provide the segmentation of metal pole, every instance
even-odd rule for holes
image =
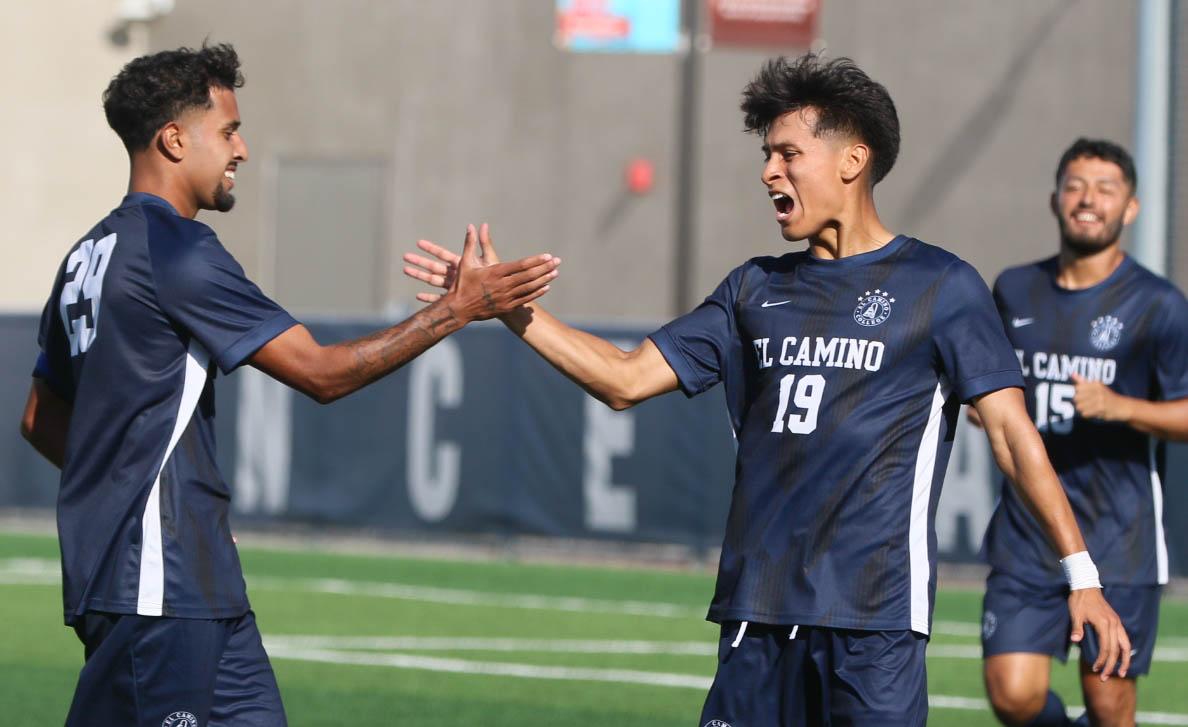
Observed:
[[[1134,144],[1138,181],[1138,195],[1142,203],[1141,211],[1134,225],[1132,241],[1132,254],[1144,266],[1161,275],[1166,275],[1168,254],[1170,123],[1171,31],[1171,0],[1141,0],[1138,10],[1137,64]]]
[[[696,194],[697,152],[697,115],[701,69],[701,52],[698,48],[698,40],[701,33],[701,20],[702,0],[682,0],[682,24],[684,32],[684,47],[681,64],[681,79],[677,126],[678,134],[676,175],[676,209],[673,272],[673,316],[679,316],[691,310],[693,299],[692,286],[694,255],[694,202]]]

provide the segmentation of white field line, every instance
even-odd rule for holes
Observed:
[[[474,651],[501,652],[544,652],[567,653],[713,656],[717,654],[717,642],[541,639],[472,637],[351,637],[329,636],[270,636],[265,639],[270,649],[275,646],[287,649],[334,649],[384,651]]]
[[[932,643],[927,648],[927,656],[931,658],[982,659],[982,646],[974,645],[938,644]],[[1153,656],[1153,661],[1162,662],[1188,662],[1188,648],[1173,646],[1156,646]],[[1168,638],[1160,641],[1178,641],[1178,639]]]
[[[929,708],[987,711],[991,710],[989,704],[986,700],[973,698],[933,695],[929,695]],[[1170,725],[1188,725],[1188,714],[1152,712],[1141,712],[1136,712],[1136,721],[1140,723]],[[1085,711],[1085,707],[1078,705],[1066,706],[1067,713],[1070,719],[1076,719]]]
[[[295,590],[316,593],[365,596],[459,605],[635,615],[680,618],[701,617],[704,609],[669,603],[523,594],[509,594],[450,588],[325,578],[315,579],[295,579],[268,577],[248,577],[251,589],[272,590]],[[57,560],[22,558],[18,559],[0,559],[0,583],[41,585],[60,582],[60,570]]]
[[[612,682],[707,689],[713,680],[709,677],[637,670],[559,667],[549,667],[525,664],[475,661],[396,654],[384,654],[284,647],[277,648],[267,639],[266,647],[270,657],[343,664],[382,666],[428,670],[432,671],[545,679]]]
[[[1136,724],[1188,725],[1188,715],[1175,713],[1151,712],[1139,711],[1136,714]],[[1076,715],[1069,715],[1074,718],[1084,711],[1084,707],[1078,707]]]
[[[955,621],[935,620],[932,626],[932,632],[935,636],[936,634],[956,636],[981,637],[981,628],[980,624]]]
[[[9,558],[0,560],[0,583],[15,585],[50,585],[59,584],[61,580],[61,573],[59,561],[55,560],[38,558]]]
[[[508,594],[459,589],[387,583],[350,581],[338,579],[281,579],[256,577],[250,579],[251,587],[262,589],[301,590],[309,592],[349,595],[360,595],[405,600],[475,606],[617,614],[679,618],[695,617],[702,614],[702,609],[669,603],[523,594]]]
[[[609,682],[691,688],[707,691],[713,678],[694,675],[622,669],[552,667],[517,663],[489,662],[398,654],[382,654],[371,652],[355,652],[302,647],[302,641],[306,639],[316,642],[321,637],[289,637],[288,643],[282,638],[265,638],[265,646],[271,657],[275,658],[327,663],[391,667],[455,673],[542,679]],[[929,694],[929,703],[931,708],[982,711],[989,711],[988,703],[981,699]],[[1142,724],[1188,725],[1188,714],[1139,712],[1136,717]],[[1084,707],[1069,706],[1068,711],[1072,717],[1078,716]]]
[[[506,594],[471,590],[388,583],[351,581],[340,579],[292,579],[269,577],[253,577],[249,579],[252,589],[289,590],[342,595],[355,595],[458,605],[652,616],[670,618],[700,618],[703,613],[702,609],[669,603],[536,595],[532,594]],[[60,582],[60,567],[57,560],[34,558],[0,559],[0,584],[27,585],[52,585]],[[1165,662],[1188,662],[1188,637],[1164,637],[1155,649],[1154,660]],[[973,645],[932,644],[927,652],[932,657],[981,659],[980,647]],[[980,626],[974,623],[937,620],[933,625],[933,634],[972,637],[980,636]]]
[[[710,656],[717,654],[716,642],[689,642],[553,639],[494,638],[488,637],[379,637],[299,636],[271,636],[269,642],[287,648],[340,649],[354,649],[378,651],[464,651],[646,654]],[[975,645],[931,644],[927,650],[927,657],[935,659],[956,659],[977,660],[982,658],[981,647]],[[1158,647],[1154,659],[1163,662],[1188,662],[1188,649]]]

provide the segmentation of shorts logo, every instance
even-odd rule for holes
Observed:
[[[992,611],[986,611],[983,616],[982,629],[982,635],[984,640],[989,640],[994,634],[997,628],[997,617]]]
[[[1092,322],[1091,326],[1090,343],[1096,350],[1105,351],[1113,348],[1119,341],[1121,332],[1124,327],[1123,323],[1113,316],[1108,315],[1099,317]]]
[[[729,723],[720,720],[714,719],[704,725],[704,727],[732,727]]]
[[[168,715],[162,723],[162,727],[199,727],[198,721],[195,715],[186,711],[178,711]]]
[[[890,297],[888,292],[877,289],[873,292],[867,291],[858,298],[858,304],[853,313],[854,320],[860,325],[868,327],[879,325],[888,318],[891,310],[891,305],[896,300]]]

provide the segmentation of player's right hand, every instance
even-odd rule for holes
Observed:
[[[452,307],[466,320],[482,320],[509,313],[548,292],[549,282],[556,276],[561,259],[547,254],[539,255],[508,263],[500,263],[490,239],[488,226],[484,223],[477,232],[473,225],[468,225],[461,256],[426,239],[418,241],[418,247],[434,256],[436,260],[412,253],[405,254],[405,274],[432,285],[445,289],[445,293],[419,293],[416,298],[424,302],[433,302],[444,297],[450,298]]]
[[[1101,681],[1106,681],[1115,670],[1119,677],[1125,677],[1129,668],[1131,657],[1131,645],[1121,620],[1105,600],[1100,588],[1088,588],[1071,591],[1069,598],[1069,606],[1071,621],[1071,642],[1082,642],[1085,624],[1092,625],[1097,633],[1099,645],[1099,656],[1092,666],[1094,673],[1100,673]]]

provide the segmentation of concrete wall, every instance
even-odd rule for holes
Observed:
[[[1183,2],[1175,2],[1172,33],[1173,43],[1172,97],[1171,107],[1172,115],[1171,148],[1172,146],[1170,201],[1171,219],[1169,223],[1169,275],[1182,290],[1188,290],[1188,91],[1188,33],[1188,10]]]
[[[204,36],[237,44],[249,83],[240,93],[251,160],[236,180],[241,205],[231,215],[206,216],[262,284],[299,310],[307,303],[298,290],[278,291],[276,272],[287,255],[306,256],[313,242],[291,232],[277,240],[278,173],[288,162],[368,162],[385,168],[382,225],[344,223],[341,236],[320,243],[335,248],[361,246],[381,251],[356,280],[380,270],[374,307],[408,305],[417,286],[401,279],[399,257],[419,236],[456,244],[467,221],[489,220],[504,257],[551,251],[564,257],[563,276],[546,301],[557,314],[576,318],[659,320],[674,314],[672,278],[679,60],[671,56],[566,54],[552,47],[552,3],[539,0],[444,0],[432,3],[353,0],[337,3],[297,0],[284,4],[180,0],[175,11],[152,27],[153,49],[199,43]],[[887,225],[957,250],[990,279],[1007,265],[1055,251],[1055,227],[1046,206],[1053,168],[1062,149],[1080,133],[1130,141],[1135,11],[1126,4],[1100,0],[987,3],[980,0],[899,0],[893,3],[825,0],[820,36],[831,55],[849,55],[889,88],[901,112],[904,145],[898,166],[876,192]],[[749,256],[786,250],[759,181],[759,141],[740,132],[739,91],[770,52],[715,49],[704,58],[693,250],[696,299],[709,292],[729,269]],[[655,160],[658,184],[649,196],[631,197],[622,184],[623,166],[635,155]],[[340,314],[368,307],[344,289]]]
[[[0,204],[4,217],[4,231],[0,239],[0,310],[39,311],[50,291],[54,273],[70,246],[121,199],[127,184],[127,157],[117,137],[108,129],[99,100],[110,79],[128,60],[146,51],[148,38],[143,28],[133,28],[127,46],[114,46],[107,35],[117,21],[117,0],[57,0],[53,2],[0,2],[0,86],[4,99],[0,120],[0,139],[4,140],[5,173],[0,176]]]
[[[239,96],[251,158],[237,179],[238,207],[229,215],[203,214],[261,285],[299,313],[365,314],[410,306],[418,286],[400,276],[400,256],[419,236],[457,245],[466,222],[489,220],[505,258],[549,250],[564,257],[563,276],[546,300],[555,313],[578,319],[662,320],[672,316],[679,61],[675,56],[568,54],[552,46],[553,4],[547,0],[372,0],[257,2],[178,0],[172,12],[133,34],[132,45],[116,49],[106,38],[119,3],[64,0],[58,4],[6,3],[3,8],[4,87],[20,112],[0,116],[14,166],[0,183],[8,212],[0,286],[0,309],[37,310],[63,250],[122,195],[126,168],[123,151],[103,120],[97,97],[119,65],[138,52],[216,40],[237,44],[248,83]],[[875,194],[888,227],[949,247],[970,260],[989,280],[1007,265],[1054,252],[1056,228],[1046,206],[1058,153],[1077,135],[1105,136],[1129,144],[1132,135],[1134,7],[1105,0],[988,3],[983,0],[824,0],[820,42],[831,55],[849,55],[889,88],[900,110],[904,136],[900,162]],[[703,57],[691,287],[698,300],[732,267],[749,256],[785,251],[761,185],[759,141],[740,132],[739,92],[771,50],[714,49]],[[655,161],[658,181],[650,195],[631,196],[622,182],[624,165],[638,155]],[[1175,274],[1188,277],[1182,244],[1171,253]]]

